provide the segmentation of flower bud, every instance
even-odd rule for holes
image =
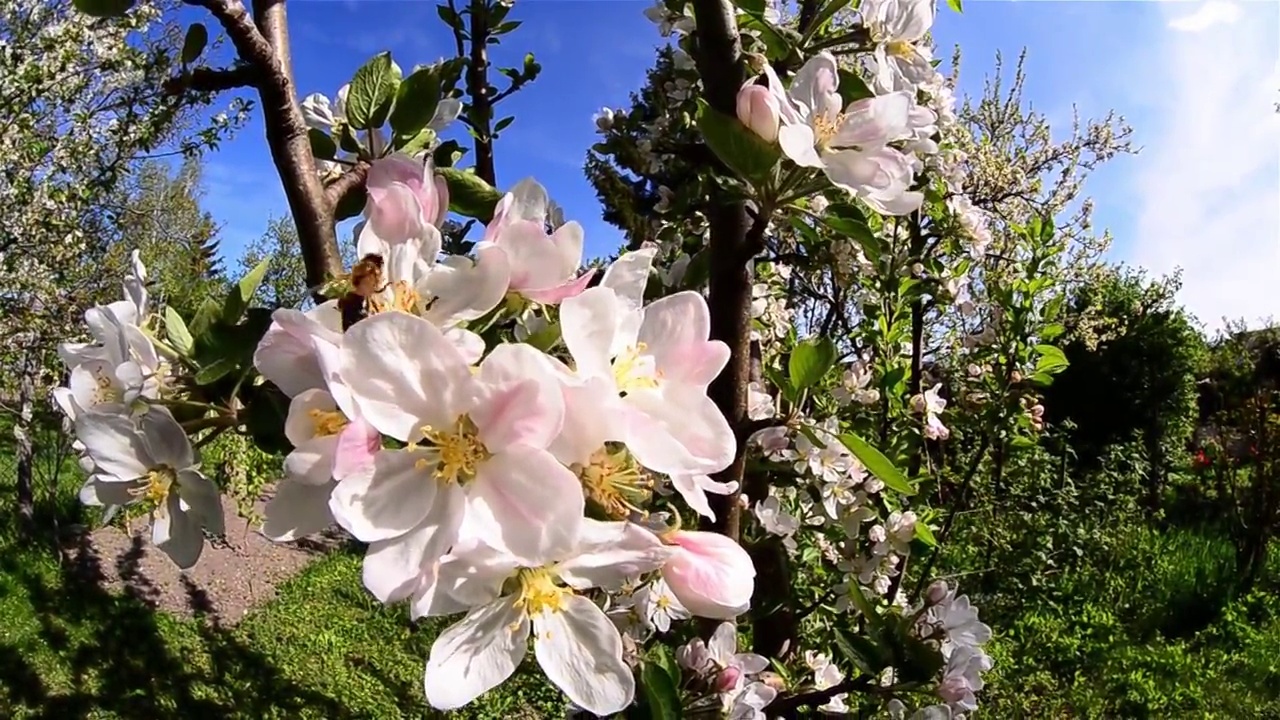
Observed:
[[[787,688],[785,680],[778,673],[767,671],[759,674],[757,679],[764,684],[778,692],[784,692]]]
[[[605,107],[595,114],[593,118],[598,132],[602,134],[609,132],[613,125],[614,117],[613,111],[609,108]]]
[[[745,56],[746,63],[750,71],[754,74],[759,74],[763,73],[768,63],[767,57],[759,53],[746,53]]]
[[[737,96],[737,114],[740,121],[749,129],[767,142],[772,143],[777,140],[780,122],[780,109],[777,98],[765,87],[753,84],[747,84],[742,87]]]
[[[734,666],[730,666],[721,671],[717,676],[714,684],[716,691],[721,693],[731,691],[737,687],[742,678],[742,672],[740,668]]]
[[[936,605],[942,602],[945,598],[949,590],[947,583],[941,579],[931,584],[927,591],[926,597],[929,605]]]
[[[665,541],[676,549],[662,571],[663,577],[678,600],[694,615],[705,618],[729,620],[743,613],[749,607],[754,588],[755,570],[750,558],[742,547],[732,540],[718,533],[689,531],[676,531],[666,536]]]

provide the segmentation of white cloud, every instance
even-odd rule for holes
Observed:
[[[1280,5],[1259,2],[1236,7],[1234,21],[1225,18],[1228,11],[1207,9],[1216,3],[1211,0],[1197,14],[1168,23],[1169,27],[1197,32],[1162,32],[1150,54],[1157,64],[1148,72],[1134,72],[1135,93],[1151,98],[1155,112],[1137,119],[1138,141],[1145,146],[1135,165],[1132,187],[1139,204],[1135,209],[1136,235],[1125,259],[1161,274],[1183,268],[1182,302],[1210,329],[1221,328],[1223,317],[1254,322],[1269,315],[1280,319],[1280,115],[1275,112],[1275,96],[1280,84]],[[1211,22],[1201,18],[1216,12]]]
[[[1241,8],[1238,4],[1229,0],[1209,0],[1202,4],[1198,10],[1192,14],[1172,19],[1167,23],[1168,27],[1179,31],[1195,33],[1203,31],[1215,25],[1229,25],[1235,23],[1240,17]]]

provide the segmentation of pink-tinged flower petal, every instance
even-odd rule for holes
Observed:
[[[464,706],[509,678],[525,657],[530,629],[529,617],[514,605],[513,598],[505,598],[473,610],[439,636],[432,646],[425,672],[424,687],[427,700],[432,707],[442,710],[452,710]]]
[[[438,495],[426,519],[409,533],[393,539],[370,543],[361,569],[365,587],[383,603],[393,603],[407,598],[422,586],[434,584],[438,561],[447,551],[457,537],[462,520],[464,495],[454,486]]]
[[[600,284],[613,290],[630,307],[638,311],[643,305],[644,295],[651,272],[653,260],[657,252],[656,248],[646,248],[640,250],[624,253],[607,268]]]
[[[467,363],[440,330],[424,319],[397,312],[379,314],[356,324],[349,330],[342,349],[342,376],[354,394],[364,417],[381,432],[404,441],[415,439],[422,426],[449,427],[473,400],[476,387]]]
[[[286,456],[284,465],[286,478],[301,484],[319,485],[328,483],[333,476],[334,461],[338,440],[337,436],[317,437],[300,444]]]
[[[596,269],[592,268],[575,279],[570,280],[554,287],[541,289],[524,289],[519,292],[530,300],[546,305],[556,305],[569,298],[576,297],[586,290],[595,274]]]
[[[561,385],[565,408],[563,428],[547,449],[564,464],[587,463],[592,455],[610,441],[622,442],[626,439],[624,430],[617,420],[623,413],[622,401],[611,384],[600,378],[588,378],[580,383]]]
[[[559,260],[561,277],[566,278],[571,277],[580,269],[585,239],[582,226],[575,221],[570,221],[555,229],[549,238],[551,244]]]
[[[631,312],[610,288],[597,287],[588,289],[579,295],[564,302],[561,306],[560,315],[563,341],[572,356],[579,374],[584,377],[601,377],[613,382],[612,360],[617,352],[634,343],[634,338],[625,337],[620,329],[625,327]]]
[[[329,507],[329,500],[334,484],[308,485],[287,480],[277,484],[274,495],[264,508],[264,522],[261,533],[275,542],[290,542],[328,529],[335,522]]]
[[[376,454],[382,447],[382,436],[375,428],[362,418],[357,418],[344,427],[337,439],[332,474],[335,480],[340,481],[351,475],[369,470]]]
[[[477,427],[481,441],[491,452],[499,452],[514,445],[544,449],[559,432],[563,423],[563,402],[558,386],[535,377],[517,383],[507,384],[491,389],[486,397],[473,408],[470,415]]]
[[[749,608],[754,586],[755,569],[745,550],[734,541],[718,533],[704,532],[676,531],[668,539],[677,549],[663,568],[662,574],[677,599],[694,615],[714,619],[733,619]]]
[[[640,390],[631,392],[622,400],[626,410],[621,422],[625,423],[626,443],[638,461],[647,468],[669,475],[713,473],[723,469],[731,463],[737,448],[732,430],[714,403],[697,388],[667,382],[660,390]]]
[[[434,299],[424,317],[438,326],[445,327],[482,317],[502,301],[508,289],[511,270],[507,255],[500,247],[489,245],[478,247],[475,260],[459,256],[450,256],[434,268],[424,281],[423,287]]]
[[[437,200],[439,205],[437,215],[433,218],[428,218],[437,228],[442,227],[449,213],[450,201],[447,182],[442,175],[436,175],[434,179],[434,183]]]
[[[476,478],[468,488],[468,520],[490,544],[520,559],[529,567],[537,567],[563,557],[574,548],[585,509],[585,499],[578,479],[547,452],[518,446],[493,456],[478,468]]]
[[[653,533],[636,524],[628,522],[606,522],[583,518],[579,538],[577,555],[557,565],[557,572],[567,585],[580,590],[591,588],[617,589],[629,579],[660,568],[675,550],[665,546]]]
[[[279,309],[272,314],[273,322],[259,342],[254,355],[254,365],[261,375],[281,389],[285,394],[291,397],[308,389],[325,387],[324,378],[316,359],[313,347],[313,337],[320,337],[336,344],[341,343],[341,334],[325,326],[318,318],[327,317],[327,313],[317,312],[313,315],[290,309]]]
[[[337,522],[361,541],[372,542],[399,537],[419,526],[428,516],[440,493],[440,485],[428,470],[419,469],[416,464],[421,455],[411,450],[382,450],[375,455],[373,466],[365,472],[349,476],[337,485],[330,499],[330,507]]]
[[[494,243],[506,252],[511,264],[511,289],[520,292],[530,289],[546,288],[558,285],[572,277],[574,271],[564,272],[562,260],[542,224],[524,220],[517,220],[512,222],[503,230]]]
[[[672,485],[691,508],[700,514],[714,521],[716,517],[707,498],[707,493],[726,495],[733,493],[739,485],[735,482],[718,482],[705,475],[692,474],[688,475],[675,475],[671,476]]]
[[[609,717],[624,710],[633,701],[635,686],[632,671],[623,659],[621,638],[616,628],[600,608],[584,596],[570,595],[565,598],[565,607],[559,612],[546,611],[533,617],[535,655],[547,678],[564,692],[572,702],[596,716]]]
[[[646,345],[646,352],[652,355],[657,369],[665,379],[705,387],[721,371],[729,356],[728,347],[719,341],[709,342],[710,326],[709,310],[703,297],[695,292],[687,291],[674,294],[656,301],[644,308],[644,316],[638,333],[639,341]]]

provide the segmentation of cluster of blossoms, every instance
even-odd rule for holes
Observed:
[[[721,535],[683,530],[643,511],[654,490],[672,487],[696,512],[711,514],[705,493],[732,491],[707,477],[732,462],[734,434],[705,391],[729,357],[725,345],[709,340],[709,312],[702,295],[687,291],[644,304],[653,250],[624,254],[600,275],[581,271],[583,229],[572,221],[548,233],[546,191],[526,180],[501,200],[473,257],[442,256],[439,225],[448,202],[429,164],[395,155],[376,161],[369,174],[369,202],[357,236],[358,254],[381,258],[382,275],[366,289],[366,317],[346,326],[335,299],[307,311],[278,309],[253,358],[257,371],[292,399],[283,431],[294,448],[285,461],[285,476],[265,512],[265,534],[289,541],[337,524],[368,545],[362,577],[368,590],[385,603],[408,600],[412,617],[468,613],[435,641],[424,683],[431,705],[457,709],[506,679],[523,658],[532,633],[536,656],[551,680],[578,706],[604,716],[631,703],[635,687],[617,626],[607,613],[608,593],[629,586],[648,623],[662,628],[687,616],[732,620],[748,608],[755,570],[742,547]],[[98,505],[152,504],[153,540],[183,568],[197,561],[206,533],[223,532],[217,487],[202,475],[187,432],[168,410],[183,400],[165,389],[167,371],[148,332],[143,270],[125,282],[128,299],[85,314],[95,343],[63,347],[72,378],[57,398],[74,423],[93,476],[81,496]],[[535,322],[561,331],[550,352],[507,338],[514,327]],[[582,657],[594,658],[594,674],[579,672]]]

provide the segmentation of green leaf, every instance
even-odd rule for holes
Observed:
[[[248,273],[230,290],[224,302],[220,320],[228,324],[233,324],[239,321],[265,277],[271,263],[270,257],[264,259]]]
[[[411,138],[403,138],[398,136],[393,139],[392,147],[399,151],[409,155],[413,155],[426,149],[436,139],[437,135],[435,131],[429,128],[424,128]]]
[[[547,352],[559,342],[561,338],[561,328],[559,323],[553,323],[528,336],[525,342],[543,352]]]
[[[347,120],[355,130],[364,130],[378,128],[385,122],[396,91],[396,80],[392,67],[392,61],[390,52],[383,52],[376,55],[357,70],[350,84],[345,107]]]
[[[1034,346],[1040,355],[1035,370],[1036,374],[1046,374],[1053,375],[1061,372],[1069,366],[1069,362],[1062,350],[1052,345],[1042,344]]]
[[[170,345],[184,356],[189,356],[194,348],[194,342],[191,334],[182,318],[172,306],[166,306],[164,313],[166,335]]]
[[[500,132],[509,126],[514,122],[515,118],[514,116],[508,116],[499,120],[492,129],[492,133],[495,134]]]
[[[915,537],[925,544],[930,547],[936,547],[938,542],[931,529],[925,521],[921,519],[917,519],[915,526]]]
[[[197,60],[206,47],[209,39],[207,28],[201,23],[193,23],[188,29],[185,36],[180,56],[182,64],[187,65]]]
[[[1066,329],[1064,325],[1060,323],[1050,323],[1041,328],[1038,334],[1041,339],[1046,340],[1052,340],[1062,335]]]
[[[767,179],[780,158],[780,150],[753,133],[739,122],[736,117],[730,117],[712,109],[703,98],[698,98],[697,126],[707,144],[717,157],[735,173],[748,182],[759,183]]]
[[[451,167],[453,167],[466,151],[456,140],[448,140],[441,143],[434,149],[432,154],[433,164],[437,169]]]
[[[836,647],[846,659],[865,675],[875,676],[887,666],[883,659],[884,655],[876,644],[870,639],[864,636],[851,634],[837,627],[834,638]]]
[[[856,72],[841,68],[839,72],[839,84],[838,89],[843,105],[847,108],[850,103],[875,96],[875,94],[861,77]]]
[[[884,454],[857,435],[852,433],[846,433],[840,436],[841,441],[869,471],[883,482],[887,488],[904,495],[914,495],[916,491],[907,478]]]
[[[682,675],[681,670],[674,656],[671,651],[667,646],[659,644],[654,646],[651,652],[651,658],[653,663],[661,667],[667,674],[676,686],[679,686]]]
[[[864,594],[860,583],[856,581],[848,583],[848,596],[855,606],[864,617],[868,627],[877,635],[884,626],[884,620],[876,611],[874,607]]]
[[[397,138],[412,139],[433,119],[442,95],[440,77],[432,67],[423,67],[414,72],[398,85],[395,95],[395,101],[389,117],[390,126]]]
[[[701,289],[708,282],[710,271],[710,253],[708,249],[703,249],[692,256],[683,276],[681,284],[684,289],[693,290]]]
[[[677,720],[683,717],[678,691],[671,677],[663,667],[655,663],[647,662],[642,665],[641,674],[641,682],[645,704],[649,718],[656,720]]]
[[[483,223],[488,223],[492,218],[494,207],[503,195],[474,173],[454,168],[440,168],[436,171],[445,178],[449,191],[450,209],[464,216],[474,218]]]
[[[339,145],[342,150],[349,153],[359,154],[363,154],[364,150],[352,127],[344,121],[339,128]]]
[[[327,133],[316,128],[308,128],[308,136],[313,157],[324,160],[332,160],[336,157],[337,151],[337,145],[331,136]]]
[[[103,18],[108,17],[117,17],[123,15],[135,5],[136,0],[73,0],[73,6],[79,11],[90,16]]]
[[[441,20],[451,27],[456,28],[461,28],[461,19],[456,10],[448,5],[442,4],[436,6],[437,13]]]
[[[219,358],[210,364],[200,369],[195,376],[195,382],[199,385],[209,385],[221,379],[233,371],[237,368],[237,364],[235,360],[231,358]]]
[[[765,45],[769,60],[782,60],[787,59],[796,54],[794,45],[788,34],[764,19],[763,13],[755,14],[748,12],[738,20],[740,29],[757,31]]]
[[[367,188],[362,185],[346,193],[335,208],[335,221],[339,222],[356,216],[362,213],[367,203]]]
[[[788,364],[788,371],[791,384],[794,389],[801,390],[811,387],[820,381],[834,364],[837,358],[837,350],[832,341],[825,337],[807,340],[797,345],[792,351]]]
[[[747,12],[756,15],[761,15],[765,12],[766,6],[765,0],[734,0],[734,4],[738,7]]]
[[[216,321],[221,309],[221,305],[211,297],[206,297],[201,304],[188,327],[192,336],[198,340],[208,332],[212,324]]]
[[[959,13],[963,13],[962,0],[947,0],[947,5],[955,12]]]

